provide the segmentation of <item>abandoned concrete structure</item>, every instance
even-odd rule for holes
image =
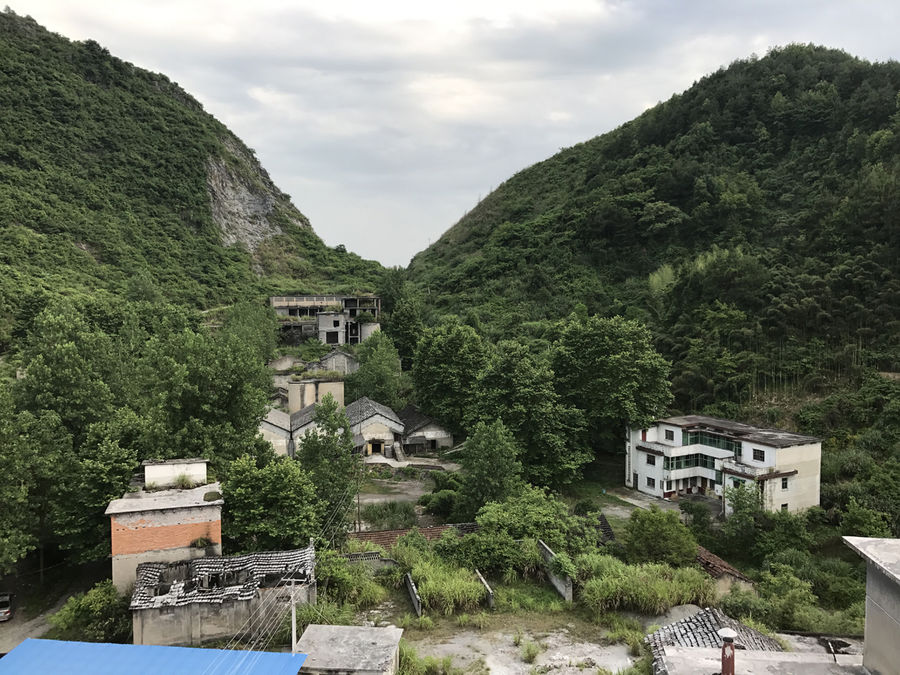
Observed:
[[[845,536],[843,541],[867,561],[865,638],[863,664],[873,675],[885,675],[896,672],[900,663],[900,585],[900,540],[895,539],[857,537]]]
[[[311,543],[307,548],[289,551],[267,552],[225,557],[219,556],[170,563],[158,562],[142,563],[138,568],[130,606],[133,623],[134,644],[185,645],[195,646],[211,640],[229,638],[239,633],[249,632],[251,636],[267,628],[273,613],[289,606],[292,582],[296,602],[316,604],[315,552]],[[261,605],[264,611],[256,611]]]
[[[135,571],[139,564],[150,561],[173,561],[221,554],[221,511],[223,503],[218,483],[207,484],[207,459],[188,459],[162,462],[144,462],[143,485],[134,485],[137,489],[110,503],[105,511],[111,522],[112,579],[119,592],[124,592],[135,582]]]
[[[269,301],[284,326],[290,327],[297,326],[305,337],[316,337],[325,344],[339,345],[360,343],[380,328],[379,319],[381,308],[381,299],[376,296],[300,295],[296,296],[272,296]]]
[[[365,456],[379,454],[389,457],[397,457],[401,452],[401,442],[404,429],[403,423],[392,409],[363,396],[346,407],[346,412],[353,435],[354,448]]]
[[[288,413],[293,414],[304,408],[321,402],[326,395],[331,394],[339,406],[344,406],[344,383],[342,379],[309,378],[288,382]]]
[[[310,624],[296,644],[296,650],[307,655],[302,671],[311,675],[393,675],[399,671],[399,643],[404,630],[394,627],[371,627],[322,625]]]
[[[430,416],[424,414],[414,405],[410,404],[396,414],[404,425],[402,443],[404,452],[408,454],[415,454],[419,452],[431,451],[443,448],[449,448],[453,446],[453,435]]]
[[[680,495],[698,493],[723,497],[724,488],[745,484],[759,490],[764,508],[771,511],[782,510],[797,512],[819,504],[821,449],[820,439],[780,430],[758,428],[742,423],[696,415],[660,419],[647,429],[630,429],[626,439],[626,467],[625,484],[642,492],[665,498],[676,498]]]

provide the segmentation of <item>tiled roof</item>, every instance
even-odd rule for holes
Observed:
[[[372,543],[380,546],[388,550],[394,546],[399,538],[411,531],[410,529],[400,529],[398,530],[389,530],[358,532],[352,532],[348,534],[349,538]],[[438,539],[446,530],[455,529],[461,534],[471,534],[479,529],[475,523],[463,523],[459,524],[450,524],[428,527],[418,528],[419,533],[423,535],[429,541]]]
[[[290,430],[291,416],[287,413],[273,408],[268,411],[264,419],[270,424],[284,430]]]
[[[752,581],[731,565],[724,560],[703,547],[698,545],[697,561],[706,572],[711,576],[718,579],[725,575],[729,575],[746,582]]]
[[[219,604],[228,601],[252,599],[260,586],[273,586],[286,574],[293,574],[300,578],[314,579],[315,553],[313,546],[302,549],[287,551],[265,552],[234,556],[211,556],[169,563],[149,562],[138,565],[130,610],[186,605],[194,603],[210,603]]]
[[[616,541],[616,536],[609,522],[604,514],[601,513],[598,515],[599,527],[602,533],[602,542],[604,543]]]
[[[398,413],[399,418],[403,424],[407,435],[426,425],[437,422],[433,418],[423,413],[413,404],[409,404]]]
[[[376,402],[367,397],[363,397],[348,405],[345,410],[346,414],[351,425],[355,425],[375,415],[381,415],[403,427],[403,423],[392,409],[386,406]]]
[[[295,412],[290,415],[290,430],[295,431],[303,427],[312,422],[315,416],[316,403],[313,403]]]
[[[664,648],[668,646],[691,647],[720,648],[723,642],[716,632],[722,628],[730,628],[736,632],[735,645],[737,649],[776,652],[785,651],[777,641],[729,617],[717,608],[707,608],[692,616],[665,626],[646,637],[645,641],[649,646],[654,658],[655,673],[665,674],[663,662]]]

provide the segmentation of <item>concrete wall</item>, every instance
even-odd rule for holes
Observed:
[[[555,554],[542,540],[538,540],[538,548],[546,564],[546,570],[547,577],[551,584],[564,599],[568,603],[573,603],[573,583],[570,577],[561,577],[555,574],[551,570],[551,564]]]
[[[372,335],[376,332],[380,331],[380,323],[376,322],[360,324],[359,329],[360,336],[360,341],[363,341]]]
[[[345,315],[341,312],[322,312],[317,314],[317,327],[319,340],[323,343],[340,345],[345,343]],[[327,335],[333,332],[337,332],[337,342],[328,342]],[[338,324],[336,327],[335,322]]]
[[[280,455],[285,455],[289,454],[290,437],[290,432],[270,424],[263,420],[259,428],[260,435],[267,441],[271,443],[276,453]]]
[[[863,664],[874,675],[886,675],[897,672],[900,656],[900,587],[872,563],[868,561],[867,568],[865,641]]]
[[[381,440],[383,448],[392,448],[394,441],[394,433],[401,433],[402,430],[395,424],[380,415],[376,415],[352,427],[354,435],[363,439],[363,443],[358,443],[356,447],[363,446],[363,455],[368,455],[372,454],[372,442]]]
[[[320,402],[325,395],[330,393],[339,405],[344,406],[344,380],[329,381],[312,379],[288,383],[288,410],[291,414],[298,411],[307,406]]]
[[[776,468],[777,472],[797,470],[797,475],[788,477],[788,490],[781,490],[781,479],[775,479],[771,482],[778,483],[770,488],[772,503],[771,511],[779,509],[781,504],[787,503],[789,512],[795,512],[819,505],[820,497],[821,443],[815,443],[799,446],[777,449]]]
[[[169,561],[206,555],[206,549],[195,549],[191,544],[199,539],[207,539],[217,554],[221,554],[221,505],[204,506],[111,515],[111,549],[113,560],[113,582],[120,591],[133,584],[136,565],[142,562],[165,560]],[[179,557],[169,557],[168,551],[179,551]],[[200,551],[199,555],[193,555],[191,551]]]
[[[276,589],[260,589],[259,597],[249,601],[228,601],[220,603],[194,603],[181,606],[132,610],[133,644],[175,645],[180,646],[197,646],[212,640],[231,638],[239,632],[253,635],[270,627],[268,621],[272,616],[271,611],[257,612],[253,617],[254,625],[247,622],[261,602],[266,602],[266,608],[275,606],[265,598],[271,593],[277,593],[283,611],[289,611],[289,587],[281,587]],[[306,604],[311,600],[315,603],[315,584],[308,586],[296,586],[295,593],[298,604]]]
[[[154,484],[160,487],[175,485],[177,480],[180,476],[186,476],[194,483],[200,485],[207,483],[207,462],[190,462],[192,463],[154,464],[144,465],[145,484]]]

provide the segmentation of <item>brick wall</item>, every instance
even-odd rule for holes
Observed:
[[[113,556],[139,553],[147,551],[186,547],[198,539],[205,538],[212,544],[221,544],[221,526],[220,509],[216,507],[199,509],[179,509],[171,511],[148,512],[137,514],[122,514],[111,517],[111,551]]]

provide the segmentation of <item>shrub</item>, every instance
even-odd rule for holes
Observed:
[[[446,489],[424,495],[420,498],[419,503],[424,506],[427,513],[445,519],[449,518],[456,509],[458,498],[458,493],[453,490]]]
[[[420,470],[413,466],[408,465],[398,469],[396,473],[403,478],[412,479],[418,478],[420,475]]]
[[[492,533],[478,532],[460,537],[450,532],[446,532],[435,544],[435,552],[442,557],[462,567],[479,570],[485,573],[502,573],[508,570],[513,570],[519,574],[526,575],[533,574],[542,562],[535,548],[516,541],[508,534],[504,532]]]
[[[597,577],[621,577],[626,573],[627,565],[619,559],[602,553],[593,552],[579,555],[575,558],[576,575],[576,579],[578,583],[583,585],[587,580]]]
[[[678,513],[673,511],[664,511],[653,505],[650,510],[640,509],[633,511],[626,525],[626,551],[630,562],[663,562],[673,566],[685,566],[695,562],[698,548],[697,543],[692,533],[681,521]]]
[[[533,663],[542,650],[540,645],[537,643],[529,640],[523,643],[521,651],[524,663]]]
[[[417,523],[417,518],[414,505],[409,502],[390,501],[368,504],[361,509],[361,518],[372,525],[374,529],[405,529],[413,527]]]
[[[573,511],[574,515],[582,516],[602,510],[592,499],[581,499],[574,504]]]
[[[372,578],[370,571],[365,565],[350,563],[333,551],[325,550],[318,557],[316,568],[317,581],[321,588],[324,596],[340,604],[349,603],[359,608],[370,607],[384,600],[387,594],[386,590]]]
[[[129,609],[130,597],[120,595],[110,579],[97,583],[88,593],[77,594],[68,599],[61,609],[49,617],[49,622],[59,631],[61,639],[74,641],[131,643],[132,623]]]
[[[562,577],[569,577],[574,579],[577,575],[577,570],[575,565],[571,558],[564,552],[556,553],[549,566],[551,572],[556,575]]]

